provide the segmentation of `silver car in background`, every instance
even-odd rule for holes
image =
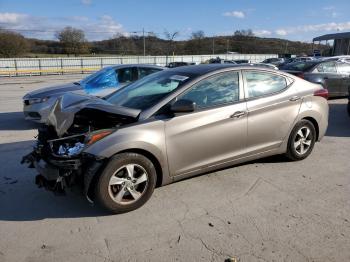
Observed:
[[[40,128],[36,149],[22,160],[35,167],[40,174],[36,179],[37,184],[57,192],[76,184],[81,185],[88,200],[95,201],[110,211],[116,213],[128,212],[142,206],[151,196],[155,187],[168,184],[188,177],[260,158],[283,153],[290,160],[302,160],[312,152],[315,142],[321,140],[325,134],[328,124],[328,115],[327,90],[318,85],[281,71],[246,65],[216,64],[180,67],[156,73],[123,88],[104,100],[96,98],[92,101],[81,96],[70,94],[62,96],[56,103],[50,115],[48,125]]]
[[[45,123],[49,113],[54,103],[59,96],[68,92],[72,92],[94,96],[104,97],[122,87],[146,76],[153,73],[163,70],[165,68],[157,66],[150,65],[122,64],[124,65],[110,66],[106,67],[90,75],[78,82],[70,83],[62,85],[38,89],[27,94],[23,98],[23,108],[25,119],[41,123]]]

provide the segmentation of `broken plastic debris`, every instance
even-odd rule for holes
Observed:
[[[71,147],[67,145],[60,145],[60,146],[57,152],[58,155],[65,155],[72,156],[80,153],[80,152],[84,147],[86,145],[80,142],[78,142],[73,145],[75,146],[71,146]]]
[[[78,154],[84,147],[85,145],[83,143],[77,142],[74,147],[69,148],[68,151],[68,155],[70,156]]]

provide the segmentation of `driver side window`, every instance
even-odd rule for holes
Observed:
[[[239,76],[238,72],[225,72],[205,79],[193,85],[191,89],[184,94],[177,98],[182,99],[190,100],[196,103],[198,108],[208,108],[228,104],[235,102],[239,100]]]

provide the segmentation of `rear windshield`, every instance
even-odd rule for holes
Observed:
[[[287,64],[281,67],[282,70],[286,70],[301,71],[307,71],[313,67],[314,67],[316,63],[314,62],[305,61],[301,62],[298,62]]]

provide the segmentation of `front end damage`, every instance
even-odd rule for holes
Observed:
[[[35,168],[39,173],[35,179],[37,185],[58,194],[64,194],[67,188],[76,187],[81,188],[88,200],[92,202],[94,191],[92,186],[99,173],[103,168],[108,159],[94,155],[85,152],[89,146],[118,130],[121,126],[135,122],[139,112],[130,111],[114,107],[103,100],[95,99],[91,101],[85,99],[79,96],[69,94],[67,99],[67,94],[58,99],[50,114],[49,122],[38,129],[38,134],[36,143],[33,151],[29,154],[23,157],[22,162],[29,164],[28,168]]]

